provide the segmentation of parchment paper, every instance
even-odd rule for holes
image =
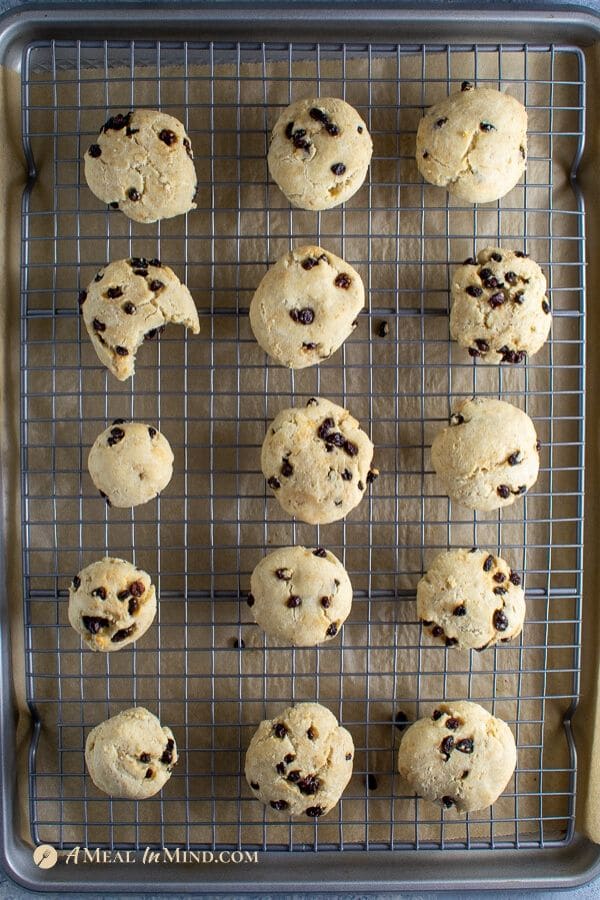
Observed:
[[[357,749],[354,776],[339,807],[318,825],[318,845],[439,843],[442,817],[436,806],[412,798],[394,774],[399,733],[391,721],[399,709],[411,719],[431,712],[439,700],[469,697],[508,720],[520,747],[517,774],[493,810],[465,818],[445,812],[444,840],[479,840],[559,837],[567,827],[571,762],[561,719],[572,701],[576,611],[576,501],[578,349],[579,309],[575,200],[567,178],[576,147],[577,113],[550,107],[577,105],[576,87],[551,87],[549,55],[529,53],[525,98],[523,53],[502,53],[502,86],[528,103],[530,133],[527,187],[517,186],[499,206],[456,208],[441,189],[422,185],[413,159],[414,133],[423,107],[447,94],[448,57],[442,54],[320,56],[302,48],[267,65],[266,82],[259,53],[214,55],[215,79],[203,60],[189,60],[186,79],[174,51],[162,51],[159,90],[154,59],[138,51],[133,89],[129,56],[110,50],[106,60],[84,50],[78,86],[68,48],[52,73],[41,54],[29,88],[31,144],[38,171],[29,215],[27,428],[29,571],[25,604],[31,653],[24,667],[18,613],[22,595],[16,538],[12,563],[15,607],[15,678],[23,711],[24,675],[30,675],[42,727],[36,761],[34,808],[40,839],[54,844],[167,843],[315,846],[315,823],[283,823],[253,800],[242,776],[244,751],[258,722],[292,701],[317,699],[329,706],[352,732]],[[362,505],[343,522],[317,529],[289,520],[265,490],[258,453],[268,423],[280,408],[319,393],[348,406],[372,435],[381,476]],[[344,348],[322,367],[292,374],[266,362],[252,336],[245,311],[265,268],[292,244],[315,241],[346,259],[364,275],[370,310]],[[552,276],[553,340],[525,370],[477,366],[447,339],[448,284],[452,266],[489,243],[522,246],[525,231],[528,250]],[[80,157],[107,116],[135,105],[159,106],[186,121],[193,143],[199,180],[197,211],[148,228],[102,208],[86,187]],[[430,467],[430,440],[447,419],[451,398],[476,392],[502,396],[528,410],[544,444],[541,478],[525,500],[495,518],[477,517],[441,496]],[[368,184],[344,207],[321,214],[292,211],[266,172],[265,155],[270,127],[290,98],[344,94],[369,120],[376,147]],[[189,339],[173,326],[157,344],[140,348],[135,382],[121,385],[101,368],[76,314],[76,295],[105,261],[131,255],[160,256],[187,281],[201,313],[202,334]],[[440,548],[476,544],[501,551],[517,571],[526,570],[528,617],[522,640],[479,654],[434,646],[417,625],[413,593],[418,579]],[[326,545],[346,561],[356,593],[353,611],[339,638],[318,650],[279,649],[264,641],[244,601],[252,568],[268,548],[291,542]],[[161,599],[157,623],[134,647],[105,657],[83,651],[67,620],[67,588],[73,573],[105,553],[132,558],[154,576]],[[162,795],[141,804],[105,798],[85,775],[82,746],[89,728],[133,703],[146,705],[175,731],[182,761]],[[87,450],[104,424],[119,415],[159,424],[176,451],[175,476],[160,500],[131,512],[104,508],[86,471]],[[16,461],[18,298],[13,278],[8,364],[4,468]],[[456,84],[474,74],[473,54],[453,53],[450,73]],[[479,54],[479,80],[498,79],[498,54]],[[554,79],[574,79],[573,58],[556,55]],[[10,519],[19,535],[18,483],[15,476]],[[374,334],[382,317],[391,325],[387,339]],[[17,240],[21,222],[15,212],[8,237]],[[366,792],[365,773],[376,774],[378,789]],[[550,198],[561,213],[548,213]]]

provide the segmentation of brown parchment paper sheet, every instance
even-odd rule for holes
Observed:
[[[398,708],[412,718],[429,713],[442,698],[471,697],[510,722],[519,746],[518,773],[492,810],[470,817],[470,839],[560,837],[567,825],[570,759],[561,721],[573,695],[575,527],[576,452],[577,318],[554,316],[553,341],[527,370],[474,366],[447,339],[448,265],[472,254],[475,225],[478,250],[501,230],[506,245],[521,246],[525,229],[529,252],[543,264],[551,261],[554,308],[578,309],[574,199],[568,180],[575,144],[576,115],[548,107],[576,105],[574,87],[551,87],[549,54],[528,55],[530,125],[528,187],[518,186],[501,204],[470,211],[447,207],[443,190],[421,185],[412,156],[420,108],[446,95],[447,56],[430,54],[423,69],[421,54],[403,55],[399,68],[396,56],[347,56],[345,96],[365,114],[370,104],[375,148],[369,183],[345,207],[321,214],[293,211],[268,178],[264,159],[268,129],[287,100],[318,93],[316,60],[298,50],[298,58],[270,62],[265,83],[261,61],[216,61],[214,80],[204,65],[190,65],[185,82],[177,59],[162,59],[160,93],[152,58],[136,66],[134,92],[126,58],[84,62],[79,86],[69,65],[31,75],[32,146],[39,174],[31,197],[28,337],[29,595],[32,682],[42,726],[37,756],[35,812],[40,840],[93,845],[100,842],[258,844],[314,843],[314,823],[282,823],[253,800],[242,776],[243,754],[258,721],[292,701],[319,699],[340,716],[357,744],[355,774],[338,809],[318,824],[319,844],[440,842],[439,809],[409,796],[394,774],[399,733],[390,722]],[[428,315],[388,314],[390,338],[378,339],[366,315],[343,350],[323,366],[294,374],[270,365],[251,337],[246,312],[253,290],[270,264],[293,243],[313,242],[319,235],[322,246],[346,257],[364,275],[372,309],[418,310],[421,290]],[[344,522],[317,529],[289,521],[265,492],[258,454],[267,422],[294,398],[319,393],[346,404],[372,434],[381,475],[370,495]],[[85,185],[79,157],[108,115],[133,104],[161,106],[188,121],[199,175],[198,209],[186,219],[142,227],[100,207]],[[449,396],[468,396],[474,389],[510,398],[533,416],[545,449],[537,489],[497,520],[480,521],[439,495],[428,459],[431,439],[449,413]],[[172,327],[157,344],[140,348],[135,382],[120,385],[100,367],[75,314],[76,293],[105,261],[130,255],[160,256],[186,278],[201,313],[202,334],[193,340]],[[475,543],[501,548],[515,569],[527,571],[528,619],[522,641],[474,655],[435,646],[419,634],[412,591],[434,554],[447,546]],[[326,545],[345,559],[358,597],[340,638],[316,651],[268,647],[243,601],[252,568],[267,548],[291,542]],[[73,573],[105,552],[132,558],[156,577],[161,599],[157,624],[135,647],[104,657],[83,651],[66,618],[66,589]],[[142,804],[104,798],[86,778],[82,748],[89,727],[133,703],[145,704],[174,729],[183,759],[163,794]],[[176,452],[175,476],[159,501],[131,511],[106,510],[93,488],[85,463],[89,446],[106,422],[120,415],[160,423]],[[17,462],[17,268],[14,264],[5,368],[4,472]],[[14,540],[13,576],[15,681],[23,711],[20,560]],[[342,60],[324,55],[319,62],[322,95],[344,92]],[[524,100],[524,54],[503,53],[504,86]],[[445,814],[444,839],[464,840],[468,830],[464,818]],[[452,56],[452,78],[472,78],[473,55]],[[479,77],[498,78],[498,55],[479,55]],[[572,58],[556,56],[554,79],[576,76]],[[19,535],[18,481],[8,510]],[[379,788],[366,797],[365,772],[377,774]],[[6,239],[17,240],[21,222],[15,210]],[[241,635],[247,647],[240,653],[232,644]],[[547,214],[550,196],[561,215]]]

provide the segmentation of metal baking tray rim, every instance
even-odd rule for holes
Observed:
[[[458,887],[482,889],[562,888],[586,883],[600,873],[600,847],[578,833],[569,845],[552,850],[556,869],[549,872],[547,851],[543,849],[520,850],[518,877],[507,872],[507,853],[501,850],[424,851],[382,851],[377,853],[377,884],[361,850],[344,852],[344,879],[339,878],[339,853],[320,853],[323,868],[318,881],[306,881],[306,859],[282,852],[268,852],[259,866],[238,866],[211,870],[211,878],[188,882],[189,867],[180,866],[175,875],[172,865],[152,869],[153,882],[164,892],[181,893],[182,887],[196,891],[243,894],[302,888],[306,892],[355,890],[363,893],[414,889],[445,890]],[[140,891],[148,889],[141,865],[129,866],[120,878],[106,877],[106,867],[85,865],[43,871],[33,864],[30,845],[18,836],[16,779],[15,772],[16,722],[11,677],[11,650],[9,629],[0,629],[0,689],[2,700],[0,711],[0,794],[2,799],[0,829],[0,861],[13,880],[32,891]],[[336,6],[344,6],[344,33],[389,36],[393,24],[402,29],[403,42],[427,31],[429,41],[437,39],[439,29],[445,45],[460,37],[467,40],[479,28],[475,17],[450,17],[438,8],[417,10],[380,5],[375,22],[371,6],[341,4],[334,0],[320,10],[320,26],[327,35],[337,26]],[[78,9],[59,5],[51,8],[21,8],[0,17],[0,63],[18,70],[22,43],[44,37],[72,37],[81,24],[90,25],[89,13],[94,9],[95,27],[105,38],[122,33],[122,19],[128,7]],[[518,26],[536,24],[540,41],[568,27],[570,40],[585,45],[600,39],[600,12],[564,10],[500,10],[486,12],[487,25],[494,26],[497,43]],[[250,21],[257,39],[270,33],[271,4],[208,4],[168,10],[173,40],[188,34],[201,11],[205,34],[214,32],[220,37]],[[8,614],[8,590],[5,554],[0,556],[0,615],[6,623]],[[284,16],[296,24],[305,22],[309,5],[286,7]],[[146,20],[140,38],[156,26],[151,14],[161,12],[160,6],[145,10]],[[6,500],[5,480],[0,469],[0,498]],[[486,872],[485,884],[473,872],[476,858],[478,871]]]

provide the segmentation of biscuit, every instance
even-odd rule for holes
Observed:
[[[472,509],[487,511],[509,506],[535,484],[538,475],[540,446],[533,423],[527,414],[512,404],[499,400],[476,397],[459,402],[455,407],[449,425],[437,434],[432,443],[431,452],[432,463],[446,493],[454,500]]]
[[[471,258],[455,270],[452,278],[451,295],[450,332],[452,339],[467,349],[470,355],[492,363],[519,363],[538,352],[548,337],[552,318],[546,291],[546,280],[538,264],[521,252],[495,247],[488,247],[478,253],[477,260]]]
[[[407,728],[402,737],[398,753],[398,771],[411,790],[425,799],[461,813],[483,810],[495,802],[508,785],[516,765],[516,744],[512,733],[506,722],[492,716],[479,704],[467,701],[438,704],[431,717],[421,718]]]
[[[357,324],[357,318],[365,302],[364,286],[359,274],[343,260],[319,247],[310,245],[297,248],[283,256],[264,276],[252,299],[249,312],[250,323],[257,341],[263,350],[279,364],[293,368],[302,368],[316,364],[330,357],[354,330]]]
[[[108,652],[120,649],[138,640],[150,627],[155,617],[157,605],[155,589],[148,574],[122,559],[106,557],[87,566],[74,577],[69,589],[68,617],[71,625],[81,636],[84,642],[91,650]]]
[[[501,641],[505,643],[521,633],[525,615],[525,599],[520,577],[503,559],[484,550],[454,549],[438,554],[417,586],[417,613],[426,631],[449,646],[456,645],[460,648],[482,650]]]
[[[132,220],[145,224],[184,214],[196,207],[194,202],[197,186],[191,143],[182,123],[172,116],[156,110],[138,109],[110,117],[84,155],[85,178],[92,193],[104,203],[121,210]]]
[[[332,522],[342,518],[360,503],[368,485],[377,477],[378,471],[372,465],[374,448],[372,442],[349,412],[342,407],[322,398],[311,398],[306,407],[283,409],[269,427],[262,446],[261,467],[268,484],[284,510],[302,521],[312,524]]]
[[[177,748],[173,734],[168,727],[162,727],[158,719],[144,707],[132,707],[97,725],[88,735],[85,748],[85,760],[89,775],[98,789],[113,797],[141,800],[152,796],[162,789],[171,776],[172,769],[178,760]]]
[[[151,340],[170,323],[181,324],[197,335],[200,330],[198,313],[191,295],[172,270],[156,259],[135,257],[110,263],[98,272],[85,291],[79,293],[79,303],[85,325],[98,358],[121,382],[134,374],[136,352],[144,341]]]
[[[321,547],[310,549],[299,546],[283,547],[268,554],[256,566],[251,577],[252,610],[255,620],[268,636],[278,642],[293,646],[315,646],[336,636],[350,612],[352,601],[352,586],[346,570],[334,554]]]
[[[456,199],[472,203],[487,203],[501,198],[515,186],[526,168],[527,144],[527,112],[521,103],[509,94],[487,88],[474,89],[470,82],[464,82],[461,92],[454,93],[430,108],[420,122],[417,130],[416,151],[417,166],[424,179],[432,184],[445,187]]]
[[[152,499],[167,486],[172,476],[174,456],[167,440],[156,428],[137,422],[127,422],[118,418],[96,438],[88,457],[88,467],[93,482],[109,505],[122,508],[140,505]]]
[[[373,149],[372,140],[365,123],[354,108],[340,98],[322,97],[295,101],[283,111],[273,129],[268,155],[268,165],[271,176],[294,207],[310,210],[329,209],[347,201],[356,193],[365,180]]]
[[[328,709],[317,703],[300,703],[283,711],[273,719],[261,722],[248,747],[245,762],[245,775],[255,797],[274,810],[289,816],[316,818],[327,814],[338,802],[352,775],[354,750],[352,737]]]

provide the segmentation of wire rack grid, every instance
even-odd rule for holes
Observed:
[[[31,837],[57,845],[236,847],[292,850],[550,846],[569,841],[573,833],[576,764],[569,722],[578,692],[582,533],[584,344],[583,205],[574,179],[584,140],[584,59],[575,48],[552,46],[125,42],[37,41],[24,52],[22,72],[23,136],[31,178],[23,203],[21,428],[24,592],[27,694],[35,725],[29,759]],[[374,439],[381,476],[359,508],[343,522],[319,528],[288,520],[264,486],[258,452],[268,423],[279,409],[316,395],[347,405]],[[463,207],[420,179],[414,163],[414,134],[423,110],[465,80],[510,90],[529,111],[529,163],[525,181],[498,204]],[[326,365],[294,373],[270,364],[254,342],[247,319],[248,301],[268,265],[291,246],[315,242],[347,259],[364,277],[369,304],[354,335]],[[468,697],[507,719],[518,741],[518,768],[505,794],[492,809],[462,818],[409,795],[394,773],[399,736],[393,717],[402,710],[409,720],[429,712],[437,702]],[[119,212],[101,209],[84,182],[81,156],[108,115],[137,106],[159,107],[180,117],[192,139],[199,181],[196,212],[149,227],[130,222]],[[514,369],[476,364],[447,340],[448,284],[453,266],[488,244],[523,247],[547,272],[554,319],[551,341],[527,366]],[[259,720],[301,699],[326,703],[352,733],[357,747],[354,776],[337,809],[319,823],[281,822],[252,798],[243,778],[243,753]],[[432,436],[447,420],[453,399],[476,393],[508,399],[530,412],[544,445],[540,479],[524,500],[499,514],[473,515],[438,493],[428,454]],[[265,160],[270,128],[286,103],[305,95],[342,96],[362,111],[376,147],[367,183],[344,207],[318,214],[291,209],[269,178]],[[195,339],[173,328],[139,352],[136,379],[120,385],[98,363],[77,314],[76,294],[106,261],[130,255],[157,256],[177,270],[196,298],[203,332]],[[521,639],[476,655],[434,645],[416,622],[415,583],[439,549],[474,545],[491,547],[524,571],[529,616]],[[272,645],[258,631],[244,602],[252,568],[268,549],[291,543],[329,546],[346,564],[356,591],[353,611],[339,638],[319,648],[299,651]],[[104,657],[82,649],[66,618],[67,588],[73,573],[105,553],[130,558],[152,574],[160,599],[156,626],[133,647]],[[84,774],[83,745],[89,728],[133,703],[147,706],[175,731],[182,760],[163,794],[141,804],[103,797]],[[168,436],[176,456],[174,480],[157,501],[132,510],[105,509],[86,472],[87,451],[97,434],[117,415],[155,423]],[[382,319],[391,327],[386,338],[376,332]]]

